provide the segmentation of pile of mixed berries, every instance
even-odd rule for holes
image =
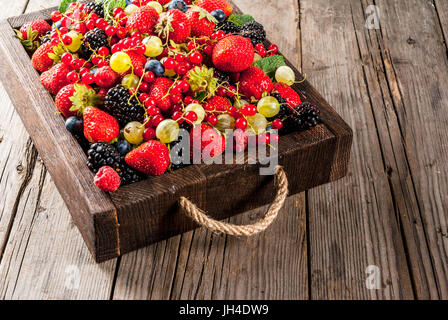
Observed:
[[[183,166],[172,164],[169,150],[179,142],[179,129],[191,131],[199,125],[201,132],[212,130],[213,134],[202,139],[201,150],[217,141],[223,142],[226,129],[238,129],[256,137],[259,145],[268,145],[281,134],[308,129],[319,124],[319,107],[302,102],[300,96],[291,87],[296,81],[294,71],[287,66],[276,45],[265,47],[266,33],[262,25],[248,15],[232,14],[233,8],[226,0],[98,0],[94,2],[63,0],[58,11],[51,13],[51,24],[41,19],[26,24],[16,33],[32,56],[32,64],[41,74],[41,83],[55,98],[56,106],[66,119],[66,128],[77,138],[87,155],[89,168],[96,174],[95,183],[104,191],[115,191],[119,186],[140,181],[149,175],[159,175]],[[244,150],[247,146],[247,139],[234,143],[237,149]]]

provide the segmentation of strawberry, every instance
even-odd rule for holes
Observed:
[[[213,112],[224,112],[226,111],[232,106],[228,99],[218,96],[216,96],[211,98],[205,103],[204,108],[206,111]]]
[[[165,39],[171,40],[178,44],[181,43],[186,42],[191,33],[191,26],[189,20],[185,14],[181,10],[173,9],[166,12],[164,12],[160,15],[158,23],[156,27],[156,31],[159,36]]]
[[[106,142],[110,143],[114,139],[118,138],[120,130],[119,125],[116,119],[110,115],[103,111],[91,106],[89,106],[83,110],[84,134],[85,138],[90,142]]]
[[[51,68],[53,66],[54,62],[54,60],[48,55],[54,53],[52,44],[50,43],[45,43],[36,50],[33,55],[31,59],[32,64],[34,68],[38,70],[40,72],[44,72]]]
[[[29,50],[33,50],[38,47],[40,42],[39,38],[43,36],[48,32],[51,31],[51,27],[45,20],[39,19],[25,24],[20,28],[20,31],[16,31],[16,35],[21,41],[25,48]]]
[[[301,99],[298,93],[293,89],[287,85],[282,83],[276,83],[274,86],[273,91],[279,93],[283,99],[284,98],[286,100],[291,108],[294,108],[302,103]]]
[[[96,105],[100,104],[101,100],[101,96],[97,95],[95,91],[83,84],[69,84],[61,89],[56,96],[55,101],[56,105],[61,112],[65,117],[69,117],[77,114],[78,111],[82,111],[83,108],[89,105]]]
[[[133,51],[129,51],[125,53],[127,53],[131,59],[131,62],[134,70],[139,69],[139,68],[143,70],[147,61],[147,58],[142,54],[137,53]],[[122,77],[123,77],[128,74],[131,73],[131,70],[128,71],[122,74],[119,75]]]
[[[156,105],[164,112],[168,112],[171,107],[171,100],[168,94],[169,90],[173,84],[173,81],[167,78],[159,77],[153,83],[151,87],[149,95],[156,100]]]
[[[192,6],[186,13],[188,19],[191,26],[191,36],[196,37],[211,36],[213,32],[218,21],[209,13],[204,9],[197,6]]]
[[[141,33],[153,34],[155,26],[159,18],[159,14],[152,6],[148,6],[141,7],[128,17],[126,24],[126,28],[128,32],[137,31]]]
[[[109,65],[102,67],[97,69],[94,76],[95,80],[95,82],[99,87],[107,89],[111,88],[117,81],[119,77],[119,76]]]
[[[202,155],[202,159],[205,163],[212,158],[220,155],[224,152],[226,144],[225,137],[216,130],[204,123],[201,123],[201,127],[195,127],[190,133],[190,146],[192,146],[192,155],[194,158],[194,153],[193,149],[199,151],[200,149]],[[200,140],[200,145],[197,144]],[[197,141],[196,143],[193,141]]]
[[[43,72],[40,77],[41,82],[44,87],[53,94],[56,95],[59,91],[63,87],[68,84],[67,75],[71,70],[68,66],[62,63],[59,63],[47,71]]]
[[[262,69],[254,66],[251,66],[241,74],[240,81],[240,91],[247,99],[254,98],[257,100],[261,99],[264,92],[270,93],[273,88],[273,84],[271,80]]]
[[[170,164],[170,153],[167,147],[159,141],[152,140],[145,143],[128,153],[125,158],[125,162],[131,167],[148,175],[158,176],[163,174],[168,168]]]
[[[230,35],[220,40],[215,46],[213,50],[213,62],[216,68],[222,71],[235,73],[243,71],[250,67],[254,60],[255,51],[250,39],[239,36]]]
[[[223,0],[198,0],[196,3],[198,6],[203,8],[209,12],[211,13],[213,11],[219,9],[223,10],[227,17],[232,13],[233,9],[232,5],[230,5],[227,1]]]
[[[115,191],[119,188],[121,184],[121,180],[119,174],[112,168],[108,166],[105,166],[100,168],[96,175],[95,174],[94,182],[97,187],[103,191],[107,192],[111,192]]]

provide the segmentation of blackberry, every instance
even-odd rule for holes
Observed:
[[[92,13],[92,12],[97,14],[100,18],[104,18],[104,9],[103,2],[102,1],[98,2],[91,2],[85,5],[85,12],[89,14]]]
[[[241,29],[241,33],[240,31],[241,36],[248,38],[251,40],[254,46],[259,43],[262,43],[266,38],[266,32],[264,29],[263,25],[255,21],[251,21],[253,22],[246,23]]]
[[[99,142],[101,143],[96,143],[91,145],[89,150],[87,151],[87,155],[88,159],[87,164],[88,168],[95,173],[103,166],[109,166],[118,171],[121,167],[122,163],[122,157],[115,147],[103,142]]]
[[[241,28],[234,24],[234,23],[230,21],[226,21],[222,23],[221,23],[216,26],[216,30],[221,30],[225,32],[226,34],[230,34],[239,33],[241,30]]]
[[[94,28],[94,29],[87,32],[84,36],[84,42],[81,48],[80,54],[84,59],[89,59],[93,52],[93,51],[97,51],[100,47],[105,47],[109,48],[108,37],[104,30],[98,28]]]
[[[320,109],[316,106],[312,104],[308,103],[303,103],[295,108],[295,113],[289,117],[284,121],[284,126],[281,131],[282,134],[291,133],[291,132],[308,130],[309,129],[316,126],[320,123]]]
[[[128,123],[133,121],[144,122],[145,111],[143,107],[139,103],[135,96],[131,98],[129,91],[121,85],[115,87],[110,89],[107,94],[105,98],[105,103],[102,109],[108,113],[116,118],[119,123],[122,128]]]
[[[102,142],[100,143],[96,143],[91,145],[87,152],[88,162],[87,160],[87,165],[92,172],[97,173],[100,168],[104,166],[109,166],[117,171],[121,179],[121,184],[124,185],[131,184],[143,180],[144,178],[143,174],[131,168],[125,163],[124,158],[118,151],[114,146],[107,143]]]
[[[218,83],[222,83],[229,82],[230,78],[229,74],[226,73],[216,69],[214,71],[214,77],[218,79]]]

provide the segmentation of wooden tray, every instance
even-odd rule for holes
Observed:
[[[38,72],[31,65],[29,56],[18,39],[14,38],[13,29],[17,29],[25,23],[39,18],[49,20],[49,13],[56,8],[10,18],[0,23],[0,77],[13,103],[66,204],[88,247],[97,262],[108,260],[145,246],[191,230],[198,226],[179,210],[178,201],[181,196],[185,196],[216,219],[223,219],[270,203],[274,197],[273,178],[268,176],[259,176],[259,165],[195,165],[124,187],[111,194],[100,191],[93,183],[93,175],[86,166],[86,156],[77,142],[65,128],[63,117],[58,113],[52,97],[40,83]],[[352,141],[352,130],[309,83],[305,82],[294,86],[304,100],[319,105],[321,109],[322,124],[311,130],[281,137],[279,145],[279,161],[288,175],[290,196],[346,176]],[[295,71],[298,80],[303,76],[288,62]],[[235,13],[241,11],[234,5]]]

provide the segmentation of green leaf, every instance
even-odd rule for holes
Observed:
[[[274,79],[276,70],[280,67],[286,65],[285,61],[283,56],[279,55],[273,55],[275,56],[271,56],[264,58],[261,59],[254,64],[257,67],[261,69],[272,79]]]
[[[77,2],[77,0],[62,0],[61,5],[60,3],[59,10],[57,10],[61,13],[65,13],[66,12],[68,8],[71,3]]]
[[[110,12],[114,10],[115,8],[120,7],[124,9],[126,8],[126,1],[124,0],[106,0],[105,2],[104,0],[104,5],[105,9],[106,9]]]
[[[240,27],[247,23],[255,20],[251,15],[245,14],[233,14],[229,16],[228,20],[232,22],[236,25]]]
[[[203,90],[204,91],[199,91],[195,93],[195,99],[196,99],[202,102],[207,96],[207,91]]]

